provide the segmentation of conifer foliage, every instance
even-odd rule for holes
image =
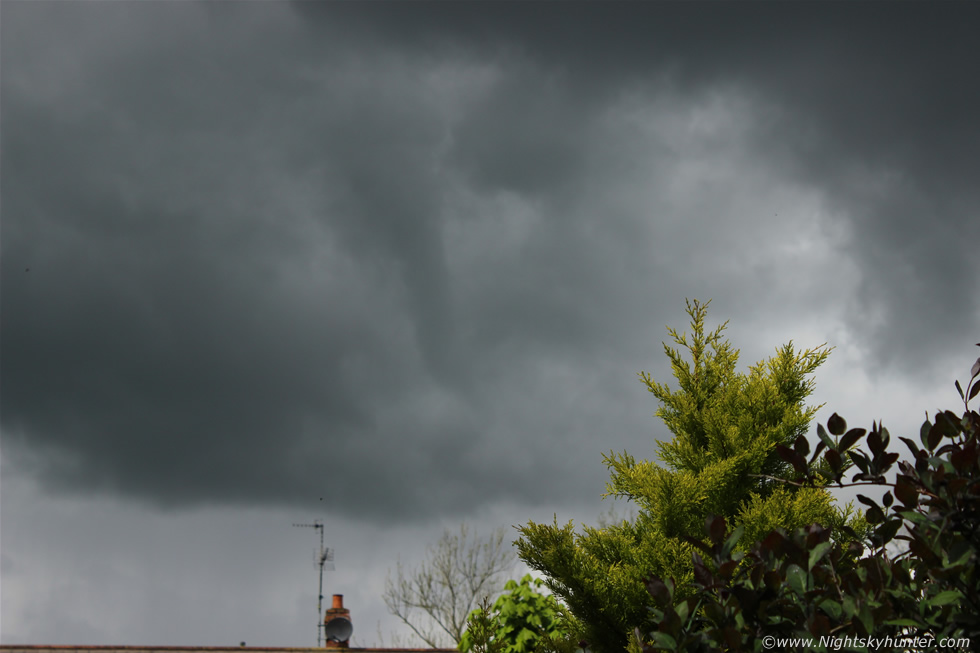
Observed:
[[[733,546],[743,548],[775,526],[790,530],[817,522],[832,528],[847,523],[850,509],[837,510],[830,495],[819,486],[785,485],[778,480],[793,478],[794,468],[776,449],[791,445],[804,435],[818,408],[804,404],[814,388],[810,376],[831,352],[823,345],[798,353],[790,343],[776,350],[776,355],[740,373],[736,369],[739,352],[721,337],[728,322],[709,332],[705,325],[708,304],[687,302],[691,337],[668,327],[669,336],[691,356],[688,362],[680,349],[663,344],[678,386],[675,390],[641,372],[640,379],[662,404],[657,413],[675,438],[658,443],[661,464],[611,452],[603,457],[611,475],[605,496],[626,498],[636,504],[637,518],[599,528],[585,527],[577,533],[573,525],[526,523],[517,544],[519,555],[531,568],[544,574],[548,586],[573,614],[577,633],[597,653],[618,653],[626,649],[630,635],[638,625],[642,634],[656,629],[643,580],[653,576],[675,578],[677,595],[682,597],[694,581],[692,538],[705,540],[704,525],[708,516],[722,516],[743,535]],[[865,529],[859,517],[849,521],[856,538]]]

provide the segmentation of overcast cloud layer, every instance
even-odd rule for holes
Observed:
[[[2,8],[2,159],[2,296],[3,643],[228,644],[250,623],[264,623],[257,645],[308,645],[294,606],[307,597],[289,578],[292,555],[276,538],[242,532],[288,526],[294,515],[321,514],[350,552],[348,566],[331,581],[359,601],[370,644],[385,571],[400,550],[420,553],[442,528],[465,519],[490,527],[552,517],[594,519],[606,476],[600,453],[614,449],[652,458],[654,439],[668,437],[635,372],[669,380],[661,345],[667,324],[684,329],[684,298],[711,299],[711,324],[730,320],[729,336],[749,365],[785,342],[838,347],[817,377],[818,401],[856,421],[885,418],[915,430],[924,410],[952,406],[951,380],[965,376],[980,336],[980,186],[980,53],[974,33],[980,6],[963,4],[475,3],[3,3]],[[41,617],[71,598],[100,608],[54,625]],[[152,547],[171,551],[169,567],[142,565]],[[196,604],[227,606],[209,622],[195,623]],[[235,573],[261,553],[263,574]],[[121,595],[119,588],[152,586],[159,594]],[[233,608],[222,596],[262,596]],[[184,622],[176,634],[158,614]],[[51,519],[75,533],[63,539]],[[155,536],[116,537],[133,529]]]

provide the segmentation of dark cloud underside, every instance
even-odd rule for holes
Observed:
[[[3,297],[3,439],[53,490],[114,492],[168,506],[217,502],[296,504],[346,492],[343,510],[372,519],[461,512],[492,501],[543,503],[594,496],[603,479],[597,453],[619,444],[612,430],[636,433],[650,405],[622,417],[623,396],[636,397],[632,375],[657,353],[663,322],[683,326],[682,297],[717,294],[752,321],[755,306],[773,306],[781,276],[809,264],[779,251],[797,225],[818,240],[833,226],[848,237],[833,248],[841,269],[854,268],[853,293],[834,298],[876,370],[909,371],[974,335],[980,307],[976,167],[980,146],[980,60],[971,27],[980,22],[976,4],[649,3],[335,3],[279,4],[4,4],[2,59]],[[765,202],[812,195],[822,217],[782,217]]]

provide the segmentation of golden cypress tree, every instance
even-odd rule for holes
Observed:
[[[586,527],[577,533],[571,521],[567,525],[529,523],[519,529],[518,554],[529,566],[543,574],[549,587],[565,604],[577,622],[578,636],[584,638],[595,653],[619,653],[627,648],[631,630],[653,631],[643,579],[651,574],[674,578],[681,588],[692,579],[692,547],[681,536],[704,538],[705,520],[712,515],[723,515],[731,527],[744,526],[743,547],[774,527],[792,529],[816,522],[833,527],[848,523],[860,533],[864,528],[861,516],[850,518],[851,506],[839,511],[826,489],[794,487],[764,478],[792,478],[792,468],[776,454],[776,445],[790,446],[803,434],[820,406],[809,407],[804,403],[814,389],[810,376],[831,352],[824,344],[798,353],[790,343],[778,349],[776,355],[749,368],[748,374],[736,371],[739,352],[721,337],[727,322],[708,334],[705,329],[707,305],[688,301],[686,310],[691,319],[691,338],[667,328],[674,342],[689,351],[691,361],[685,360],[680,351],[663,343],[679,388],[673,390],[642,372],[638,376],[662,405],[656,413],[675,437],[659,443],[659,457],[664,466],[624,453],[603,455],[612,476],[604,496],[624,497],[636,503],[637,517],[601,528]]]

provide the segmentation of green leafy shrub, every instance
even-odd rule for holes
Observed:
[[[728,533],[724,517],[706,519],[708,543],[692,538],[695,593],[679,596],[676,581],[655,575],[646,579],[656,629],[636,632],[644,641],[644,651],[696,651],[831,650],[924,649],[975,650],[980,644],[980,575],[977,571],[980,532],[980,414],[969,409],[969,401],[980,394],[980,358],[965,391],[955,382],[965,408],[962,416],[944,410],[921,426],[918,442],[902,437],[913,461],[899,461],[899,454],[889,450],[889,431],[875,423],[870,431],[850,429],[836,413],[829,418],[827,428],[818,427],[819,442],[811,455],[804,437],[778,449],[779,455],[793,467],[797,477],[782,481],[796,487],[833,483],[840,487],[867,485],[887,488],[880,503],[860,494],[870,528],[867,551],[854,539],[848,544],[832,541],[830,529],[815,524],[792,532],[775,529],[743,553],[735,547],[744,535],[741,526]],[[904,550],[892,554],[887,545],[905,542]],[[845,483],[843,474],[853,468],[859,470]],[[885,477],[898,464],[894,483]],[[864,438],[867,450],[854,448]]]
[[[469,614],[468,627],[461,638],[459,649],[462,653],[473,651],[477,653],[533,653],[543,640],[556,641],[563,639],[566,634],[561,614],[561,608],[553,596],[537,592],[544,582],[526,575],[519,582],[512,580],[505,585],[506,592],[497,599],[491,608],[487,602]]]

